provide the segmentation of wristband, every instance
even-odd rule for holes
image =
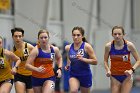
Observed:
[[[135,69],[133,68],[130,69],[134,72],[132,73],[135,73]]]

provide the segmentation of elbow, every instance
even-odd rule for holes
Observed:
[[[93,65],[97,65],[98,63],[96,59],[93,63]]]
[[[97,63],[99,62],[95,61],[95,65],[99,64]]]

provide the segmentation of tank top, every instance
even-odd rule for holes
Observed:
[[[73,43],[70,47],[69,54],[69,58],[71,62],[70,69],[70,74],[79,76],[83,75],[81,76],[87,75],[91,75],[91,72],[89,64],[86,63],[77,59],[77,54],[81,54],[84,58],[89,58],[89,55],[85,52],[84,48],[85,44],[85,42],[83,42],[78,50],[76,50],[74,49],[74,45]]]
[[[26,61],[28,57],[30,52],[27,45],[27,42],[25,42],[25,48],[23,50],[19,49],[16,49],[15,45],[13,48],[13,53],[19,57],[21,61],[20,65],[18,67],[17,73],[23,75],[27,76],[32,75],[32,72],[26,69],[25,67]]]
[[[11,70],[10,61],[7,60],[3,53],[4,51],[3,47],[1,50],[0,48],[0,82],[8,79],[13,79],[13,75],[11,74]]]
[[[35,59],[34,64],[35,67],[38,67],[43,66],[45,69],[45,73],[42,73],[34,71],[33,70],[32,75],[33,77],[42,78],[47,78],[51,77],[55,75],[53,69],[53,61],[55,57],[55,53],[53,48],[51,47],[50,46],[51,52],[49,53],[47,53],[43,51],[42,50],[39,46],[38,49],[39,52],[38,55]]]
[[[126,70],[130,70],[132,67],[130,61],[130,51],[128,51],[127,45],[127,41],[124,40],[124,47],[123,48],[119,50],[115,49],[114,41],[112,41],[111,47],[109,55],[110,55],[111,67],[111,74],[114,75],[125,75],[124,71]]]

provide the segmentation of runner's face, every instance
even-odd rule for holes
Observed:
[[[23,41],[23,37],[22,32],[14,32],[13,39],[16,44],[18,44],[22,42]]]
[[[122,40],[124,35],[121,29],[114,29],[112,35],[116,41],[118,41]]]
[[[48,34],[44,32],[45,33],[41,33],[39,36],[39,40],[38,38],[40,44],[43,45],[44,45],[48,44],[49,38]]]
[[[82,40],[83,37],[79,30],[74,30],[72,34],[73,40],[75,43],[79,43],[83,41]]]

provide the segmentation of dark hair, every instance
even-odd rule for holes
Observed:
[[[112,33],[113,35],[113,31],[116,29],[121,29],[124,36],[125,34],[125,32],[123,27],[121,26],[114,26],[112,29]]]
[[[83,37],[82,40],[83,42],[87,42],[86,38],[84,36],[85,31],[84,30],[82,27],[77,26],[73,28],[72,31],[72,35],[74,30],[79,30]]]
[[[15,32],[21,32],[24,37],[24,30],[22,28],[16,27],[12,29],[11,30],[12,36],[13,36]]]
[[[56,46],[56,44],[54,43],[51,44],[54,46]]]
[[[39,35],[42,33],[47,33],[47,34],[49,38],[49,32],[45,29],[41,29],[40,31],[39,29],[38,36],[39,39]]]

